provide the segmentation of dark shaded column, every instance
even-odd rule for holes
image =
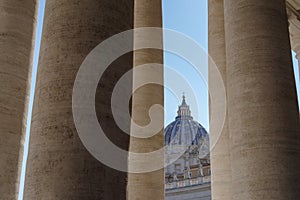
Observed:
[[[25,0],[21,1],[15,0],[2,0],[0,3],[0,64],[0,195],[0,199],[7,200],[18,199],[19,182],[22,163],[24,138],[26,129],[27,111],[27,107],[29,95],[31,69],[34,47],[34,28],[36,20],[36,0]]]
[[[28,162],[27,167],[24,199],[28,200],[37,199],[61,200],[66,199],[90,199],[126,199],[126,173],[116,171],[105,166],[89,154],[81,142],[76,131],[72,114],[72,94],[75,77],[82,62],[94,47],[107,38],[122,31],[133,28],[133,0],[87,0],[83,1],[65,0],[50,0],[46,3],[44,24],[36,90],[32,122]],[[121,132],[114,123],[111,111],[110,102],[113,85],[123,73],[132,68],[132,56],[125,56],[122,62],[117,61],[110,66],[101,78],[96,95],[96,110],[99,122],[107,135],[121,145],[124,149],[128,148],[128,140],[124,135],[124,140],[117,138]]]

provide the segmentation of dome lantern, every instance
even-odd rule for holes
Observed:
[[[192,119],[191,114],[190,108],[189,107],[186,102],[185,97],[185,96],[183,93],[182,100],[182,104],[179,106],[178,107],[177,115],[179,115],[176,117],[187,117]]]

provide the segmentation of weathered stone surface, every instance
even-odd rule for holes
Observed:
[[[258,199],[273,200],[300,199],[300,194],[299,186],[300,182],[300,149],[299,118],[291,55],[291,47],[289,41],[288,23],[286,13],[285,0],[268,1],[254,0],[224,0],[225,10],[225,24],[227,67],[227,79],[229,108],[228,113],[231,144],[233,195],[234,200],[247,200]]]
[[[212,142],[211,147],[212,147],[210,157],[211,160],[212,180],[211,188],[212,192],[212,200],[232,200],[231,189],[231,170],[230,149],[230,145],[228,125],[228,121],[226,118],[221,135],[218,137],[219,133],[214,131],[213,127],[210,128],[211,142]],[[226,88],[226,58],[225,41],[224,18],[224,13],[223,0],[209,0],[208,5],[209,19],[208,28],[209,26],[208,43],[209,55],[218,69],[223,79],[224,85]],[[213,69],[211,69],[213,63],[210,63],[209,74],[209,82],[210,90],[219,89],[213,87],[213,82],[215,81],[213,78]],[[214,111],[219,113],[216,116],[220,117],[220,121],[223,121],[223,115],[218,110]],[[217,101],[222,101],[222,99],[218,99]]]
[[[148,84],[140,88],[133,94],[132,101],[132,118],[139,126],[144,126],[150,123],[149,110],[152,105],[157,104],[164,105],[163,78],[163,67],[160,69],[156,68],[155,74],[158,78],[161,85]],[[127,188],[128,192],[127,197],[128,200],[156,199],[159,200],[164,199],[164,168],[153,172],[136,174],[130,173],[128,176],[128,184]],[[134,28],[145,27],[162,27],[162,12],[161,7],[162,3],[161,0],[135,0]],[[163,121],[158,126],[162,128],[160,132],[154,136],[146,139],[131,137],[129,150],[133,152],[137,152],[141,153],[150,152],[164,147],[163,127]],[[142,49],[134,52],[134,67],[138,67],[140,65],[150,63],[156,63],[163,64],[163,51],[151,49]],[[134,40],[134,44],[136,45],[144,40],[149,40],[153,42],[161,42],[161,48],[162,46],[162,36],[154,39],[151,35],[135,35]],[[135,82],[136,75],[133,71],[133,85]],[[129,166],[133,168],[131,159],[129,156]],[[162,158],[161,163],[157,163],[158,166],[165,161]],[[163,120],[163,113],[161,112],[161,116]],[[147,74],[143,74],[143,76],[147,76]]]
[[[0,68],[0,195],[0,199],[7,200],[12,200],[17,199],[18,195],[19,183],[23,154],[23,136],[25,135],[27,114],[27,105],[29,94],[27,90],[29,87],[30,75],[33,53],[33,41],[34,28],[36,20],[35,16],[36,0],[25,0],[21,1],[15,0],[2,0],[0,3],[0,60],[1,63]]]
[[[89,52],[101,42],[107,38],[122,31],[133,28],[133,0],[87,0],[83,1],[65,0],[50,0],[46,3],[43,33],[33,114],[26,178],[24,199],[29,200],[36,199],[51,200],[114,199],[126,199],[126,173],[116,171],[103,165],[89,154],[79,139],[74,123],[72,113],[72,91],[76,74],[82,62]],[[105,132],[118,144],[124,148],[128,148],[128,139],[124,136],[118,137],[121,132],[114,124],[110,106],[112,87],[121,74],[132,68],[132,54],[125,56],[111,65],[100,81],[96,96],[96,109],[99,121],[108,132]]]

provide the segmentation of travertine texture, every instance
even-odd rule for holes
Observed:
[[[18,198],[19,178],[21,170],[23,151],[23,136],[25,135],[27,111],[28,92],[26,92],[29,87],[29,75],[32,62],[33,48],[33,38],[35,22],[35,16],[36,0],[2,0],[0,3],[0,60],[1,63],[0,68],[0,200],[13,200]]]
[[[273,200],[300,199],[300,192],[299,188],[300,180],[300,143],[298,109],[291,57],[286,9],[284,0],[265,1],[257,0],[224,0],[225,14],[225,25],[227,64],[227,82],[229,107],[228,113],[231,144],[233,195],[233,200],[252,200],[256,199]]]
[[[88,53],[102,41],[108,37],[125,30],[133,28],[133,0],[87,0],[83,1],[67,0],[48,0],[46,4],[44,25],[34,106],[26,178],[24,200],[38,199],[49,200],[101,200],[126,199],[126,173],[116,171],[105,166],[91,156],[82,144],[76,131],[72,115],[72,91],[76,74],[81,64]],[[113,86],[120,75],[132,67],[132,55],[124,58],[122,62],[116,61],[104,74],[100,81],[96,97],[96,109],[99,121],[110,138],[124,148],[128,148],[128,139],[119,139],[118,135],[122,133],[113,122],[110,105],[111,95]]]
[[[132,101],[132,116],[135,122],[139,125],[144,126],[151,122],[148,113],[150,107],[155,104],[159,104],[163,106],[164,102],[163,82],[163,66],[155,71],[156,76],[159,77],[159,85],[148,84],[140,88],[133,94]],[[128,174],[127,199],[130,200],[154,199],[159,200],[164,199],[164,169],[162,169],[148,173],[136,174]],[[161,0],[136,0],[135,3],[134,28],[144,27],[162,27],[162,21]],[[163,120],[161,119],[161,124],[157,124],[157,126],[162,128],[158,134],[152,137],[146,139],[142,139],[134,137],[130,137],[130,145],[129,150],[133,152],[139,152],[141,153],[150,152],[164,147],[163,126]],[[140,65],[150,63],[156,63],[163,64],[163,51],[151,49],[144,49],[142,50],[138,50],[134,52],[134,66],[137,67]],[[158,38],[154,38],[147,34],[143,35],[134,35],[134,45],[136,45],[144,40],[149,40],[155,42],[161,42],[161,48],[162,46],[162,35]],[[136,75],[133,71],[133,84],[135,84]],[[162,159],[158,161],[157,165],[160,165],[165,161]],[[129,165],[133,165],[131,163],[131,158],[129,158]],[[160,114],[162,119],[163,119],[163,111]],[[147,76],[147,74],[142,74],[142,76]],[[131,166],[133,169],[135,166]]]
[[[212,200],[232,200],[231,191],[231,170],[230,149],[230,145],[228,125],[227,119],[225,119],[224,126],[221,135],[216,131],[215,133],[213,127],[210,128],[211,142],[211,155],[210,153],[212,176]],[[225,41],[224,18],[224,13],[223,0],[208,0],[209,23],[208,25],[209,29],[209,33],[208,35],[209,39],[208,43],[209,55],[218,69],[223,79],[224,85],[226,88],[226,60]],[[214,88],[214,74],[211,74],[214,70],[210,68],[215,66],[210,62],[209,73],[209,80],[210,92],[213,92],[210,90],[217,90],[220,88]],[[220,112],[215,108],[214,112],[217,112],[217,115],[221,122],[223,119],[222,112]],[[219,99],[214,101],[221,101],[224,99]]]

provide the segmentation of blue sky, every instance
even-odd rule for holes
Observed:
[[[169,90],[165,89],[165,125],[173,121],[176,115],[177,107],[181,101],[182,92],[186,93],[187,102],[191,107],[193,117],[198,121],[206,128],[208,129],[208,97],[207,84],[202,77],[194,71],[193,67],[186,61],[178,56],[166,52],[164,56],[164,61],[166,65],[179,72],[191,84],[194,94],[189,93],[189,91],[183,88],[174,95]],[[164,28],[172,29],[180,32],[190,37],[194,40],[207,51],[208,35],[208,26],[207,21],[208,17],[207,12],[207,1],[203,0],[163,0],[163,14],[164,18],[163,20]],[[27,125],[27,131],[24,154],[24,160],[26,162],[28,151],[28,146],[30,125],[35,83],[39,53],[40,42],[42,30],[42,25],[44,12],[45,0],[40,0],[39,6],[38,23],[36,34],[36,40],[32,79],[32,85],[30,97],[31,97],[29,108],[29,113]],[[19,200],[23,200],[23,194],[25,171],[25,162],[24,162],[22,169]],[[297,86],[299,86],[299,80],[298,63],[293,52],[293,59]],[[193,103],[189,102],[189,98],[193,95],[196,95],[197,103]],[[165,83],[173,82],[169,76],[165,74]],[[207,67],[204,60],[203,69]],[[180,88],[182,84],[178,83],[178,87]],[[298,93],[299,95],[299,87],[297,87]],[[198,112],[193,112],[193,110],[198,110]],[[199,57],[200,60],[204,58]]]
[[[175,97],[169,90],[165,89],[165,123],[166,125],[174,120],[178,105],[181,101],[182,92],[185,92],[187,102],[190,106],[194,119],[200,122],[204,127],[208,129],[208,93],[207,84],[201,76],[197,73],[195,73],[194,67],[181,57],[167,52],[165,52],[164,59],[164,64],[179,72],[191,84],[194,94],[190,94],[190,90],[186,89],[186,91],[179,91]],[[184,34],[190,37],[198,43],[202,48],[207,50],[208,42],[208,24],[207,1],[201,0],[189,0],[188,2],[184,0],[163,0],[163,27],[169,29],[175,30]],[[197,103],[192,104],[190,100],[192,95],[196,95]],[[171,81],[167,74],[165,74],[165,82],[166,86]],[[204,59],[203,61],[203,68],[207,68]],[[201,61],[200,51],[199,53],[199,58]],[[164,38],[166,42],[169,38]],[[180,82],[177,87],[180,87]],[[196,111],[198,111],[196,115]]]

